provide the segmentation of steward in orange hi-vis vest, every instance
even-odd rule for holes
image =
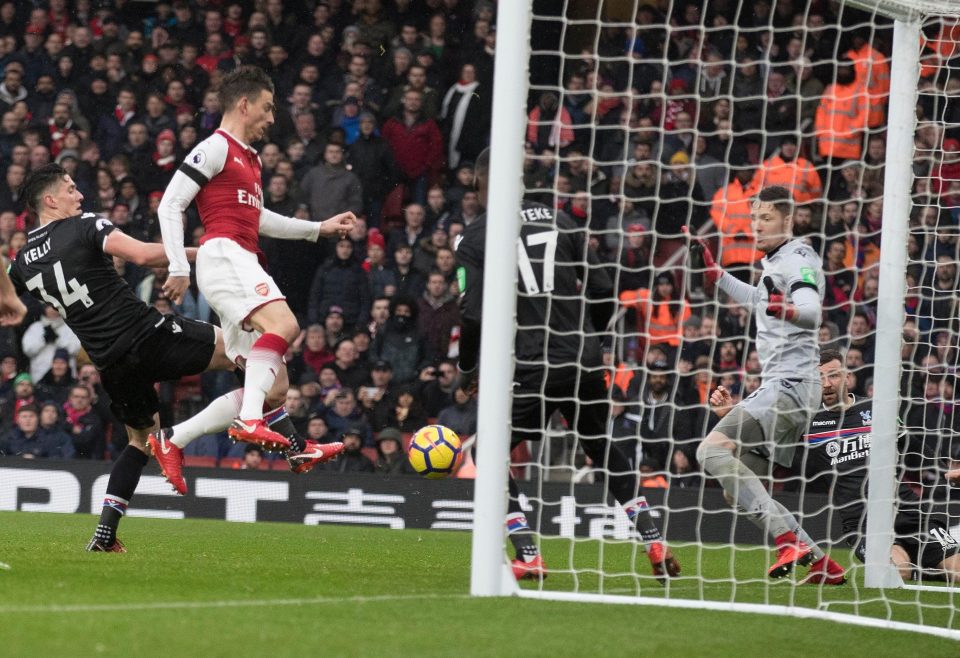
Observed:
[[[799,155],[797,139],[794,135],[787,135],[782,138],[779,153],[769,158],[762,163],[754,179],[756,190],[775,185],[782,186],[791,191],[794,199],[798,203],[804,203],[821,197],[823,192],[820,176],[810,161]]]
[[[863,144],[863,131],[867,128],[868,114],[867,92],[863,85],[857,81],[852,61],[847,57],[841,57],[837,67],[837,82],[828,86],[824,92],[815,115],[815,133],[818,143],[818,153],[825,158],[860,160]]]
[[[683,334],[682,325],[691,316],[691,310],[687,301],[677,294],[675,281],[672,275],[664,271],[656,277],[654,291],[646,288],[623,291],[619,297],[621,304],[628,308],[637,309],[637,330],[646,340],[646,345],[668,345],[674,348],[678,348]]]
[[[752,231],[751,200],[758,190],[752,167],[734,168],[735,177],[732,182],[725,187],[718,190],[713,197],[710,214],[712,221],[720,234],[720,245],[719,258],[721,266],[752,265],[763,255],[756,250],[754,236]]]
[[[920,76],[925,79],[936,76],[946,62],[960,53],[960,18],[943,16],[941,20],[941,24],[937,34],[932,40],[921,34],[921,46],[922,50],[920,59],[921,63]]]
[[[890,66],[888,58],[877,50],[867,41],[860,43],[862,38],[855,38],[855,45],[860,44],[846,54],[854,61],[857,82],[863,85],[867,93],[868,112],[867,125],[871,128],[877,128],[884,125],[886,108],[889,100],[890,86]]]

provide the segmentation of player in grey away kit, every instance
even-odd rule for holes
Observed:
[[[777,558],[767,573],[772,579],[787,576],[796,564],[812,566],[807,582],[819,582],[834,564],[800,527],[794,515],[772,497],[755,473],[769,470],[769,461],[790,468],[795,451],[821,398],[818,336],[825,285],[820,258],[805,242],[792,237],[792,195],[785,187],[775,186],[761,190],[752,206],[753,223],[758,249],[763,252],[761,284],[753,288],[721,270],[706,245],[698,238],[692,246],[702,251],[706,280],[714,283],[736,303],[756,308],[757,348],[761,362],[763,385],[728,412],[699,446],[696,456],[706,472],[720,482],[727,499],[776,542]]]
[[[823,393],[821,405],[805,438],[805,449],[798,454],[792,471],[805,476],[806,490],[827,493],[840,520],[843,537],[861,563],[865,560],[866,505],[872,424],[871,413],[873,401],[868,398],[858,398],[846,389],[847,373],[844,354],[836,350],[823,349],[820,356],[820,368]],[[960,544],[951,534],[946,515],[926,508],[924,502],[898,474],[898,500],[894,522],[894,537],[890,558],[904,580],[929,579],[960,581]],[[710,404],[721,417],[731,409],[731,395],[722,385],[711,394]],[[821,575],[822,579],[814,581],[829,584],[843,584],[845,572],[837,564],[833,571]]]

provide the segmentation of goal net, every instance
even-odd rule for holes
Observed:
[[[588,458],[574,418],[543,417],[544,438],[515,449],[511,469],[522,492],[518,500],[548,568],[546,576],[484,593],[735,610],[817,617],[960,637],[957,591],[943,577],[959,572],[960,502],[946,475],[960,464],[960,423],[954,411],[958,362],[958,247],[960,203],[960,13],[948,3],[739,1],[567,2],[533,2],[528,79],[522,79],[527,107],[521,175],[524,195],[570,216],[599,259],[575,264],[613,281],[612,299],[596,300],[581,292],[582,308],[601,300],[616,303],[614,323],[602,328],[611,444],[629,458],[655,523],[682,566],[681,576],[659,583],[648,560],[649,539],[608,492],[609,460]],[[777,557],[773,538],[728,504],[718,480],[704,473],[696,450],[724,413],[710,407],[710,395],[721,385],[737,403],[763,385],[755,309],[736,303],[711,282],[685,231],[705,239],[724,271],[743,281],[759,284],[760,262],[751,224],[751,203],[760,188],[785,185],[793,197],[793,233],[816,251],[824,272],[823,313],[817,337],[822,353],[840,352],[820,405],[804,427],[789,459],[743,448],[768,491],[846,573],[847,584],[804,583],[808,568],[799,566],[786,578],[770,579],[766,573]],[[493,133],[493,166],[512,156],[498,153],[498,105],[509,85],[498,52]],[[496,404],[482,391],[479,446],[498,432],[482,416]],[[489,348],[481,361],[481,391],[498,385]],[[478,481],[476,534],[498,505],[487,506]],[[514,261],[488,249],[488,273]],[[484,333],[495,324],[487,291]],[[480,456],[477,478],[498,467]],[[514,559],[514,546],[505,541],[504,565]],[[478,582],[478,541],[474,539],[474,585]],[[490,197],[510,187],[493,179]],[[504,38],[505,4],[500,2],[499,30]],[[558,327],[544,326],[544,345]],[[582,379],[590,368],[572,362]]]

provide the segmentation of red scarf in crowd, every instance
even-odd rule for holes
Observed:
[[[127,122],[135,116],[135,112],[136,111],[132,110],[125,112],[122,109],[118,104],[114,111],[114,115],[117,120],[122,127],[126,126]]]
[[[77,410],[68,403],[64,403],[63,408],[65,412],[68,424],[75,426],[80,424],[81,419],[91,411],[92,407],[88,408],[83,411]]]
[[[28,210],[25,210],[16,217],[16,230],[31,230],[34,226],[35,223],[31,217]]]
[[[317,375],[325,365],[334,361],[335,355],[327,349],[323,349],[318,351],[314,351],[304,348],[302,354],[303,359],[305,364],[309,366]]]
[[[645,251],[643,247],[636,248],[628,248],[625,255],[624,265],[629,268],[634,269],[641,267],[649,263],[649,257],[643,252]]]
[[[103,25],[102,18],[96,17],[91,19],[88,26],[94,39],[99,39],[103,34]]]
[[[172,154],[162,158],[158,152],[154,151],[152,157],[154,164],[160,169],[167,172],[173,171],[176,164],[176,156]]]
[[[73,125],[72,119],[68,120],[67,124],[63,127],[58,126],[52,117],[47,121],[50,138],[50,148],[51,156],[55,158],[63,149],[66,136],[71,133]]]
[[[223,30],[230,38],[235,38],[243,32],[243,26],[242,22],[233,20],[226,17],[223,22]]]
[[[48,10],[47,15],[49,25],[52,31],[61,35],[65,35],[70,24],[70,16],[65,12],[59,15],[55,14],[52,10]]]

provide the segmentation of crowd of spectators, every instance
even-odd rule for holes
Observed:
[[[14,257],[32,224],[17,190],[29,169],[54,160],[68,168],[85,197],[84,208],[110,217],[123,230],[143,240],[159,240],[157,209],[164,188],[184,155],[219,125],[218,79],[239,64],[258,64],[276,84],[277,117],[261,152],[265,207],[313,222],[350,209],[362,218],[349,237],[323,245],[261,240],[269,268],[305,329],[288,354],[291,386],[286,405],[301,433],[320,441],[349,436],[350,456],[336,467],[349,470],[400,470],[403,436],[434,418],[466,436],[476,429],[476,403],[455,393],[459,321],[455,238],[482,213],[472,179],[472,162],[488,143],[496,36],[495,3],[485,0],[176,1],[139,6],[124,1],[52,0],[39,6],[9,0],[0,4],[0,250]],[[586,38],[574,31],[541,48],[550,20],[533,24],[540,59],[530,75],[553,86],[530,94],[523,174],[527,192],[577,219],[615,281],[624,316],[623,339],[609,355],[614,436],[628,442],[641,471],[671,475],[682,484],[697,482],[696,443],[713,420],[706,407],[710,388],[721,382],[739,399],[760,385],[751,316],[704,285],[687,259],[682,226],[711,239],[724,269],[748,280],[758,271],[749,222],[749,199],[762,185],[785,184],[795,193],[795,231],[823,254],[828,284],[821,343],[845,348],[854,393],[871,394],[892,28],[881,19],[822,1],[739,2],[643,2],[636,12]],[[914,160],[914,210],[911,214],[903,397],[908,424],[920,431],[917,452],[960,460],[960,445],[937,442],[944,428],[959,429],[953,413],[957,359],[957,229],[960,212],[960,76],[950,76],[952,25],[927,25]],[[126,440],[75,338],[52,309],[34,308],[22,331],[0,331],[0,451],[38,456],[110,458]],[[196,287],[177,308],[160,295],[166,271],[116,264],[143,301],[202,320],[217,321]],[[229,376],[209,374],[195,381],[161,386],[164,424],[193,411],[233,383]],[[197,441],[195,455],[247,458],[220,436]],[[203,230],[193,210],[184,224],[188,244],[196,244]]]

